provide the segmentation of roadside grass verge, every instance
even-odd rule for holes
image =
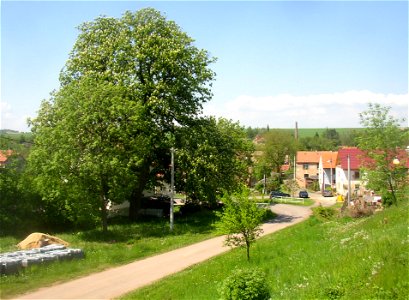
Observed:
[[[8,298],[42,287],[48,286],[57,282],[61,282],[123,264],[152,255],[172,250],[216,236],[213,226],[216,217],[212,211],[204,210],[188,216],[175,216],[174,232],[169,232],[169,219],[147,218],[136,223],[131,223],[125,218],[118,218],[110,226],[107,235],[98,229],[87,231],[64,233],[48,232],[70,243],[70,247],[83,249],[85,253],[85,259],[57,262],[44,265],[33,266],[25,269],[17,275],[2,276],[0,282],[1,299]],[[13,251],[17,250],[16,245],[25,237],[8,237],[0,237],[1,252]]]
[[[356,219],[331,217],[332,213],[316,210],[317,217],[313,216],[306,221],[262,238],[253,245],[251,261],[247,262],[244,249],[238,248],[201,264],[192,267],[149,286],[136,290],[120,299],[220,299],[218,289],[225,278],[238,268],[260,268],[266,273],[271,299],[406,299],[409,292],[408,264],[409,252],[408,225],[408,203],[389,208],[370,217]]]
[[[274,198],[273,200],[272,198],[272,203],[279,203],[295,205],[304,206],[310,206],[314,204],[315,202],[315,201],[309,198]]]
[[[259,203],[278,204],[278,203],[295,205],[304,206],[310,206],[314,204],[315,202],[313,199],[309,198],[294,198],[290,197],[276,198],[271,199],[267,196],[266,198],[252,198],[254,202]]]

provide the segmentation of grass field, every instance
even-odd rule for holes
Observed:
[[[327,129],[325,128],[299,128],[299,136],[302,137],[306,137],[310,136],[311,137],[315,135],[315,133],[318,133],[321,137],[321,134]],[[340,135],[344,133],[349,132],[354,130],[357,131],[362,130],[359,128],[335,128],[335,129]]]
[[[321,136],[322,134],[327,128],[299,128],[298,131],[299,136],[300,138],[311,137],[315,136],[316,132],[317,133]],[[362,130],[362,128],[335,128],[339,135],[341,135],[349,132]],[[293,133],[294,131],[294,129],[285,129]],[[328,128],[328,129],[332,129],[330,128]]]
[[[236,268],[260,268],[266,273],[271,299],[406,299],[409,293],[408,262],[409,252],[407,204],[397,207],[393,207],[368,218],[353,219],[347,218],[337,218],[322,221],[316,217],[312,217],[307,221],[265,237],[256,242],[252,252],[251,262],[246,262],[244,249],[236,249],[144,288],[127,295],[121,299],[220,299],[218,289],[225,278]]]

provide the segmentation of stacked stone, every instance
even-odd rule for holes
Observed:
[[[17,273],[23,268],[38,264],[42,264],[47,262],[59,260],[60,261],[71,259],[77,259],[85,257],[84,252],[80,249],[67,248],[63,245],[56,244],[52,244],[39,248],[28,250],[24,250],[12,252],[2,253],[0,255],[0,275],[8,275]]]

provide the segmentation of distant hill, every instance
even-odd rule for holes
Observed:
[[[0,129],[0,134],[16,134],[20,133],[19,131],[8,129]]]

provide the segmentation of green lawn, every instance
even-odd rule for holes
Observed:
[[[288,198],[284,197],[286,198],[275,198],[271,200],[274,203],[280,204],[279,203],[295,205],[306,206],[310,206],[314,204],[315,202],[315,201],[309,198],[306,199],[302,198]]]
[[[409,293],[408,262],[409,252],[407,203],[398,207],[393,207],[367,218],[354,219],[346,218],[335,218],[324,222],[314,216],[304,222],[267,236],[257,241],[252,249],[252,257],[250,262],[245,261],[245,249],[235,249],[225,254],[193,267],[123,297],[123,299],[219,299],[218,288],[225,278],[236,268],[245,268],[260,267],[266,274],[272,299],[406,299]]]

